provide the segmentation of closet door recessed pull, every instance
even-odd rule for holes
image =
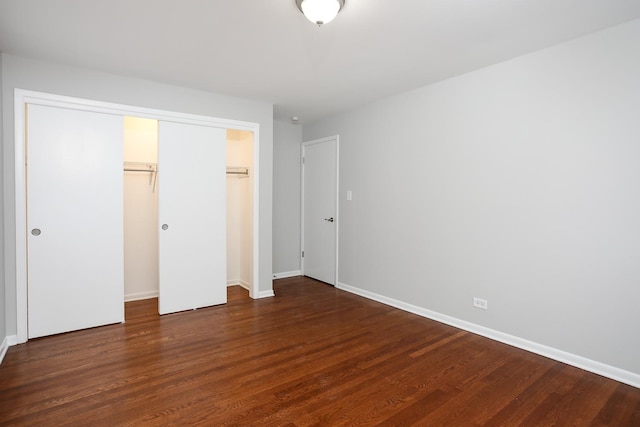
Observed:
[[[31,230],[31,234],[34,236],[39,236],[41,234],[41,230],[37,228],[35,228]]]
[[[167,230],[169,228],[168,225],[169,224],[164,224],[161,226],[162,230]]]

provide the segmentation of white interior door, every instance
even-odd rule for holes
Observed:
[[[303,274],[321,281],[336,285],[337,253],[337,178],[338,156],[337,137],[325,139],[303,143],[303,179],[304,183],[303,230]]]
[[[226,303],[226,130],[206,126],[160,121],[159,127],[158,162],[159,220],[161,228],[159,232],[159,313],[163,314]]]
[[[123,248],[123,120],[121,116],[36,105],[28,105],[27,152],[28,209],[27,213],[28,253],[28,337],[32,338],[124,321]]]

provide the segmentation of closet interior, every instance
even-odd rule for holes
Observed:
[[[159,226],[158,219],[158,187],[162,185],[162,165],[158,165],[158,120],[127,116],[124,119],[124,160],[123,164],[124,182],[124,285],[125,301],[129,301],[157,297],[159,276],[158,251]],[[253,168],[253,133],[249,131],[227,129],[226,134],[226,162],[227,166],[226,199],[226,247],[227,285],[240,285],[248,289],[251,285],[252,271],[252,184],[251,175]]]

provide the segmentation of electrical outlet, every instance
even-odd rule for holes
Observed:
[[[482,309],[487,310],[488,308],[488,302],[487,300],[475,297],[473,299],[473,306]]]

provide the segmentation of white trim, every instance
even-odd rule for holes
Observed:
[[[154,290],[156,291],[150,291],[137,293],[127,294],[125,296],[125,302],[126,302],[156,298],[159,296],[158,290]]]
[[[307,146],[331,141],[335,140],[336,144],[336,170],[335,207],[336,211],[334,216],[335,220],[335,268],[334,283],[336,286],[339,282],[338,270],[339,256],[339,225],[340,221],[339,204],[340,195],[339,166],[339,134],[331,136],[303,142],[301,152],[301,204],[300,208],[301,216],[301,230],[300,234],[301,238],[300,243],[301,251],[304,251],[304,203],[305,195],[304,191],[305,181],[305,169],[304,160]],[[304,259],[301,252],[300,257],[301,275],[304,275]]]
[[[271,297],[275,297],[275,294],[273,290],[270,290],[266,291],[262,291],[258,294],[258,298],[257,299],[267,298]]]
[[[97,101],[19,89],[14,89],[15,157],[15,203],[16,265],[16,297],[17,339],[20,344],[28,340],[27,285],[26,183],[25,144],[25,104],[30,104],[51,106],[125,116],[130,115],[146,118],[230,129],[253,131],[253,151],[254,161],[252,178],[253,192],[253,251],[252,256],[253,260],[252,283],[249,290],[251,298],[261,298],[259,288],[260,243],[259,238],[259,188],[260,124],[254,123],[209,117],[183,113]]]
[[[336,147],[336,175],[335,200],[336,206],[335,229],[335,277],[334,282],[336,286],[339,282],[338,274],[339,270],[339,237],[340,217],[341,219],[340,210],[340,164],[339,160],[340,146],[339,135],[335,135]]]
[[[228,280],[227,283],[227,287],[239,286],[245,289],[250,292],[251,291],[251,287],[249,283],[243,280],[235,279],[237,280]]]
[[[137,117],[166,121],[224,128],[253,131],[259,125],[255,123],[177,112],[105,102],[34,91],[25,90],[17,88],[14,90],[16,101],[23,100],[18,105],[22,106],[26,103],[37,105],[49,106],[123,116],[135,115]]]
[[[253,168],[252,191],[253,196],[252,207],[252,236],[253,240],[252,253],[252,258],[253,262],[251,283],[248,289],[250,297],[256,299],[260,293],[259,289],[260,257],[260,235],[259,231],[260,209],[259,186],[260,166],[260,143],[259,126],[257,123],[252,129],[254,137],[253,140]],[[272,288],[272,282],[269,282],[269,283]]]
[[[300,270],[295,270],[297,271],[293,271],[278,273],[274,273],[273,276],[274,279],[281,279],[294,277],[301,276],[302,274]]]
[[[26,202],[26,167],[25,132],[25,114],[26,94],[16,89],[14,101],[14,128],[15,140],[14,145],[15,169],[15,224],[16,270],[16,317],[18,342],[23,343],[27,341],[28,332],[27,291],[27,267]]]
[[[5,337],[0,345],[0,364],[1,364],[7,352],[9,345],[8,337]]]
[[[2,362],[7,352],[9,347],[13,346],[18,344],[17,337],[16,335],[11,335],[5,337],[0,345],[0,365]]]
[[[488,328],[417,306],[374,293],[342,283],[337,283],[337,288],[417,315],[467,331],[497,341],[582,369],[635,387],[640,388],[640,375],[577,355]]]
[[[304,187],[305,183],[304,176],[305,178],[304,167],[305,167],[304,163],[305,151],[304,142],[301,143],[300,158],[300,234],[299,232],[300,240],[300,244],[299,263],[300,267],[301,275],[304,275],[304,258],[302,254],[304,253]]]

